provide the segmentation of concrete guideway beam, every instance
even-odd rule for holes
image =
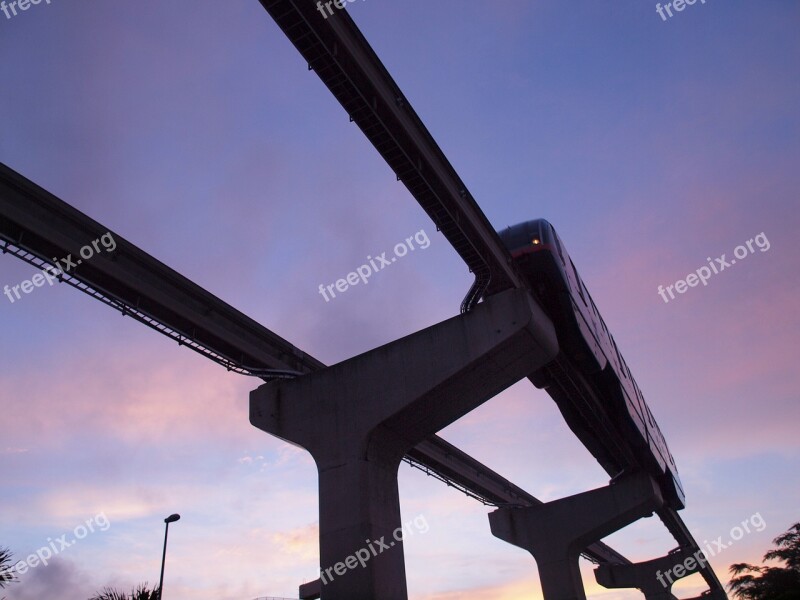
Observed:
[[[609,589],[620,588],[638,588],[645,596],[646,600],[672,600],[673,596],[671,590],[673,584],[676,580],[690,575],[699,571],[703,564],[707,561],[701,550],[697,549],[682,548],[677,551],[655,559],[634,564],[624,565],[600,565],[595,571],[596,582]]]
[[[254,426],[308,450],[314,458],[319,472],[320,516],[320,551],[323,600],[404,600],[407,596],[402,540],[396,534],[401,527],[397,473],[401,460],[408,450],[553,359],[559,350],[553,324],[524,290],[508,290],[487,300],[471,311],[327,368],[296,379],[270,382],[250,393],[250,420]],[[364,559],[355,567],[334,568],[359,552]]]
[[[489,514],[492,535],[530,552],[536,559],[545,600],[586,600],[578,563],[580,554],[587,546],[653,512],[663,506],[664,502],[657,484],[648,474],[640,473],[622,478],[608,486],[536,506],[521,508],[501,508]]]

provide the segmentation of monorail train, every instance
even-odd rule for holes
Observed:
[[[677,510],[684,508],[685,498],[675,463],[664,438],[601,315],[555,230],[547,220],[539,219],[517,224],[498,233],[556,328],[560,349],[556,361],[530,377],[536,386],[547,390],[556,402],[570,427],[611,476],[642,469],[652,474],[659,483],[667,504]]]

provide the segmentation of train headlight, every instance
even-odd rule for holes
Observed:
[[[538,237],[534,237],[532,240],[532,245],[537,246],[535,245],[540,245],[541,243],[540,239]]]

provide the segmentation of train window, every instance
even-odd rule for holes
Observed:
[[[575,279],[576,283],[576,287],[582,300],[584,305],[588,307],[587,299],[584,293],[584,287],[582,282],[578,274],[574,264],[570,258],[570,263]]]
[[[617,356],[619,367],[619,369],[624,377],[627,378],[626,371],[626,366],[623,359],[622,358],[616,345],[617,344],[614,344]]]
[[[631,374],[631,381],[633,382],[639,402],[640,408],[643,416],[645,412],[645,405],[642,393],[637,384]],[[630,376],[630,371],[629,374]]]
[[[582,286],[583,290],[583,295],[586,296],[588,300],[587,305],[594,314],[595,320],[596,323],[599,319],[599,315],[594,304],[585,287],[586,286]]]
[[[607,327],[601,316],[600,318],[600,322],[604,331],[606,335],[606,336],[610,337]]]
[[[594,312],[597,319],[601,319],[598,311],[594,302],[585,286],[581,280],[581,284],[583,287],[583,291],[586,296],[589,300],[589,304],[590,304],[593,311]]]
[[[560,257],[563,265],[564,264],[565,264],[563,251],[558,237],[552,225],[550,225],[551,232],[555,241],[556,246]]]

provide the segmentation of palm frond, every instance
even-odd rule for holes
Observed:
[[[160,593],[158,588],[150,590],[146,582],[131,590],[130,595],[110,587],[103,588],[100,592],[89,600],[160,600]]]
[[[13,556],[11,552],[8,548],[0,547],[0,589],[5,588],[10,583],[17,581],[16,573],[12,569],[14,564],[13,561]]]

